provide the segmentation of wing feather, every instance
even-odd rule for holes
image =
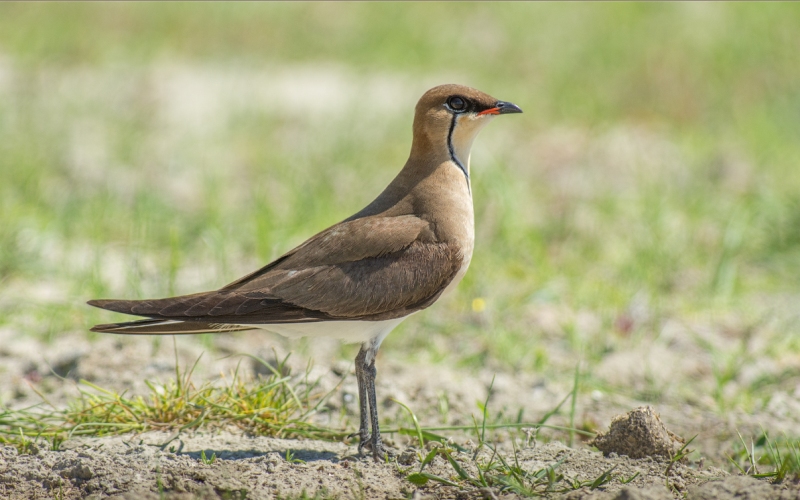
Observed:
[[[163,320],[176,319],[189,322],[223,324],[256,324],[358,319],[377,320],[401,317],[428,306],[437,299],[461,268],[462,256],[456,245],[436,241],[429,223],[414,216],[370,217],[343,222],[324,231],[265,267],[217,291],[155,300],[131,301],[110,300],[90,301],[91,305],[115,311]]]

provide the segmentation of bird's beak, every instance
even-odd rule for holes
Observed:
[[[512,103],[503,101],[497,101],[494,107],[485,110],[478,113],[478,116],[485,115],[494,115],[516,113],[522,113],[522,110],[516,105]]]

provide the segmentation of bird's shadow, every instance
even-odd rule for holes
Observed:
[[[358,455],[344,454],[331,451],[310,449],[306,448],[284,447],[268,450],[258,450],[254,449],[238,450],[206,448],[195,451],[184,451],[185,444],[177,433],[159,445],[151,445],[159,448],[163,451],[168,451],[177,455],[184,455],[196,460],[210,463],[217,458],[232,461],[263,457],[274,454],[279,455],[288,462],[301,463],[324,461],[335,463],[363,458]]]
[[[205,461],[210,461],[213,457],[226,460],[241,460],[261,457],[273,454],[278,454],[288,461],[307,462],[327,461],[334,464],[352,457],[342,456],[334,452],[299,448],[288,448],[281,450],[278,449],[269,451],[259,450],[237,450],[213,449],[198,451],[184,452],[176,450],[176,454],[188,456],[196,460],[203,460],[205,455]]]

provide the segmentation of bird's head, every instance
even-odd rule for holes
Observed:
[[[429,155],[435,151],[446,151],[468,176],[469,155],[472,143],[478,132],[497,115],[523,112],[518,106],[509,102],[499,100],[485,93],[463,85],[449,84],[435,87],[427,91],[420,99],[416,107],[414,123],[414,136],[411,155],[418,154]]]

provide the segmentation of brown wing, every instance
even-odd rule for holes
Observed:
[[[380,320],[401,317],[432,304],[456,275],[461,266],[460,250],[452,245],[436,241],[428,222],[414,216],[386,217],[373,216],[341,223],[329,228],[267,266],[217,291],[165,299],[141,301],[94,301],[89,303],[107,309],[159,319],[251,324],[356,319]]]

